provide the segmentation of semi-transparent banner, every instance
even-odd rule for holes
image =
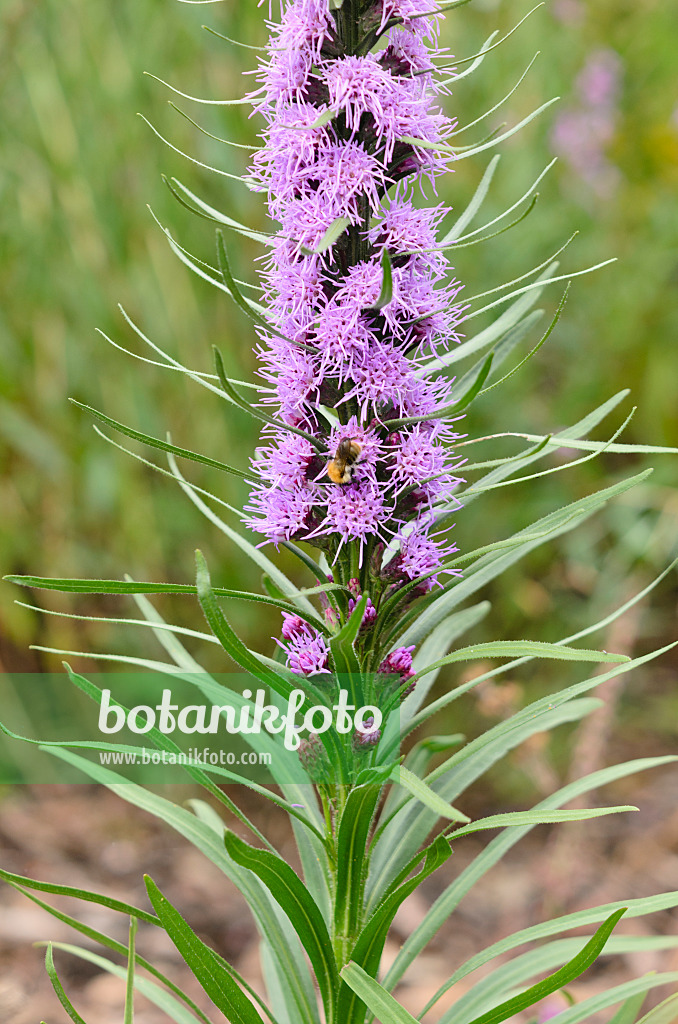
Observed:
[[[331,677],[295,682],[282,675],[278,692],[243,673],[213,675],[180,671],[164,673],[141,672],[76,674],[60,673],[0,673],[0,784],[22,783],[125,782],[160,784],[210,780],[215,783],[254,782],[259,784],[322,781],[335,757],[345,758],[354,770],[378,763],[387,716],[389,735],[397,736],[397,709],[383,703],[384,692],[374,679]]]

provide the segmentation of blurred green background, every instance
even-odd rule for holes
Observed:
[[[109,345],[94,329],[136,352],[154,358],[123,321],[118,301],[153,341],[195,369],[209,372],[212,342],[228,353],[230,375],[252,379],[254,331],[228,298],[191,274],[173,255],[146,204],[191,253],[214,263],[213,226],[181,209],[161,181],[161,173],[177,177],[209,202],[253,226],[265,226],[263,202],[238,183],[191,164],[156,138],[135,112],[140,111],[179,149],[237,174],[246,169],[247,153],[208,139],[167,105],[170,98],[213,133],[251,144],[259,126],[241,107],[202,107],[174,95],[143,72],[150,72],[199,97],[238,98],[251,86],[256,54],[201,30],[202,23],[256,46],[265,40],[264,9],[247,0],[192,6],[167,0],[4,0],[0,9],[3,258],[0,303],[0,442],[1,496],[0,565],[4,573],[191,581],[195,546],[202,548],[220,585],[259,588],[259,576],[225,537],[208,525],[175,485],[108,445],[94,433],[90,417],[66,401],[70,395],[156,437],[171,429],[173,442],[244,467],[258,436],[252,422],[172,371],[137,362]],[[561,159],[541,184],[538,206],[526,221],[485,245],[460,249],[453,262],[469,296],[518,276],[549,257],[577,228],[581,232],[562,258],[565,273],[617,255],[618,263],[575,281],[559,329],[525,369],[474,405],[465,427],[472,436],[505,430],[546,432],[571,424],[623,387],[633,394],[595,437],[608,438],[634,404],[639,407],[624,440],[678,446],[678,203],[678,110],[674,10],[660,0],[553,1],[535,13],[469,77],[454,86],[446,106],[463,124],[484,112],[514,85],[537,50],[542,51],[527,78],[501,109],[458,140],[472,143],[503,122],[514,124],[554,94],[563,99],[506,144],[480,225],[520,197],[555,153]],[[558,544],[543,547],[487,591],[495,607],[476,637],[557,639],[610,609],[657,573],[675,553],[678,524],[675,458],[653,455],[654,479]],[[458,516],[457,542],[463,551],[491,541],[645,463],[641,457],[615,455],[520,487],[499,489]],[[15,605],[16,589],[4,583],[0,591],[0,667],[19,671],[57,668],[61,659],[27,650],[29,644],[157,655],[145,630],[122,636],[112,627],[38,614]],[[458,58],[474,53],[494,28],[506,33],[530,8],[527,4],[478,0],[447,17],[444,40]],[[675,581],[666,579],[630,640],[647,649],[675,634]],[[461,162],[441,187],[440,198],[460,211],[474,192],[493,150]],[[678,698],[665,688],[671,665],[664,661],[647,683],[658,699],[649,725],[674,739]],[[135,613],[115,599],[78,599],[39,592],[30,596],[40,607],[90,615]],[[227,614],[246,641],[256,644],[277,631],[277,618],[231,604]],[[189,463],[188,476],[238,506],[246,494],[235,482]],[[186,626],[200,623],[194,602],[161,600],[161,610]],[[239,276],[255,281],[257,247],[245,242],[233,256]],[[647,702],[631,697],[626,713],[628,728],[645,726]],[[556,284],[545,293],[545,327],[562,294]],[[522,676],[545,687],[559,666]],[[208,666],[223,668],[210,650]]]

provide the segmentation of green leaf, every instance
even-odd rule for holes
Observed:
[[[482,819],[478,819],[463,827],[446,834],[449,840],[478,831],[509,826],[515,826],[561,823],[571,821],[587,820],[612,814],[633,811],[638,811],[637,807],[629,805],[614,806],[590,809],[512,812],[496,814]]]
[[[422,780],[402,765],[398,765],[393,768],[390,777],[392,781],[402,786],[417,800],[439,816],[451,820],[466,822],[471,821],[468,817],[445,801]]]
[[[296,427],[291,426],[267,414],[257,407],[250,404],[238,393],[226,375],[222,357],[217,347],[213,345],[213,352],[217,373],[227,399],[236,406],[262,422],[278,427],[281,431],[291,433],[304,438],[315,447],[317,451],[324,453],[325,450],[322,443],[314,436]]]
[[[510,292],[466,316],[467,321],[479,316],[503,303],[537,288],[541,291],[545,285],[539,277],[536,281]],[[612,258],[578,271],[574,271],[569,273],[553,277],[549,277],[545,283],[549,284],[564,281],[570,282],[573,278],[586,275],[607,266],[616,261],[616,258]]]
[[[170,100],[168,102],[169,106],[205,136],[220,143],[236,148],[248,151],[256,151],[257,147],[255,145],[240,143],[228,138],[221,137],[211,133]],[[168,183],[166,178],[163,174],[163,180]]]
[[[484,601],[465,609],[448,614],[450,592],[442,600],[432,603],[422,612],[407,624],[407,628],[399,637],[397,646],[421,645],[413,657],[418,666],[425,667],[430,661],[435,660],[446,652],[452,642],[478,624],[488,613],[491,607],[490,602]]]
[[[524,711],[501,723],[467,743],[452,757],[446,761],[443,776],[436,779],[437,769],[432,772],[425,781],[442,799],[453,804],[466,789],[511,750],[536,733],[546,731],[566,722],[577,721],[598,707],[600,702],[587,699],[578,701],[566,700],[550,710],[543,709],[537,715]],[[377,905],[385,888],[420,846],[422,835],[426,835],[437,825],[439,813],[411,799],[405,802],[373,846],[368,887],[369,905]]]
[[[301,252],[305,255],[321,254],[331,248],[346,230],[351,223],[351,219],[344,217],[338,217],[333,221],[324,234],[321,240],[316,248],[310,249],[304,246],[300,247]],[[337,115],[333,112],[327,111],[325,116],[330,113],[333,115],[327,119],[331,120]]]
[[[543,315],[543,311],[535,310],[522,319],[512,328],[505,333],[492,349],[494,360],[492,366],[495,371],[519,344],[536,323]],[[465,393],[475,380],[478,374],[478,369],[482,364],[482,359],[468,370],[463,376],[456,380],[449,393],[452,398]],[[468,472],[469,467],[465,464],[464,473]]]
[[[385,978],[386,987],[393,987],[458,906],[462,899],[473,887],[533,826],[526,825],[521,828],[508,828],[492,840],[440,895],[424,920],[408,937]],[[458,969],[449,981],[451,985],[487,962],[494,956],[512,949],[523,942],[548,936],[570,927],[595,923],[601,913],[621,909],[620,904],[612,905],[581,911],[581,915],[569,915],[519,932],[489,947]],[[534,810],[557,808],[583,794],[591,792],[609,783],[647,769],[667,763],[666,758],[645,758],[600,770],[569,784],[539,803]],[[648,911],[663,908],[665,899],[671,907],[678,903],[678,893],[649,898]],[[629,906],[633,915],[646,912],[640,901],[630,901]],[[447,991],[447,982],[435,998]]]
[[[246,827],[263,842],[268,842],[260,831],[231,798],[217,786],[200,766],[193,764],[184,764],[184,769],[191,778],[205,789]],[[69,665],[65,663],[66,670],[72,683],[100,706],[102,699],[102,690],[84,677],[73,671]],[[170,737],[154,726],[146,735],[156,748],[180,755],[181,749]],[[219,687],[220,699],[234,693],[225,687]],[[249,781],[245,783],[250,788],[266,792],[265,788]],[[242,778],[226,770],[226,778],[230,777],[234,782],[240,782]],[[128,716],[130,709],[116,701]],[[97,741],[94,748],[102,749],[101,741]]]
[[[440,152],[449,153],[459,160],[474,156],[483,151],[504,141],[520,131],[552,105],[559,101],[560,97],[554,97],[533,111],[512,128],[493,138],[488,141],[468,149],[461,149],[438,142],[433,142],[409,136],[402,136],[399,141],[413,146],[417,149],[432,149]]]
[[[653,471],[649,469],[642,473],[600,490],[551,513],[524,529],[517,532],[511,540],[521,540],[510,551],[495,553],[491,551],[477,560],[461,581],[455,579],[437,589],[431,601],[439,599],[453,589],[459,603],[532,549],[548,539],[552,539],[572,529],[610,499],[646,479]],[[424,576],[401,587],[397,593],[383,602],[380,614],[383,621],[419,583],[428,577]],[[441,528],[452,513],[443,512],[435,522]],[[454,561],[442,568],[453,568]]]
[[[392,1024],[420,1024],[417,1020],[375,980],[356,963],[350,961],[341,971],[341,977],[352,990],[367,1006],[371,1012],[378,1020]]]
[[[477,303],[479,300],[504,291],[532,277],[541,271],[547,270],[551,268],[556,268],[559,264],[558,258],[577,236],[578,232],[575,231],[555,252],[540,263],[517,277],[469,297],[466,301],[470,304]],[[469,318],[479,315],[479,313],[474,313]],[[537,281],[541,280],[537,277]]]
[[[149,924],[159,925],[158,919],[152,914],[125,902],[80,888],[40,881],[4,870],[0,868],[0,878],[10,884],[24,887],[34,890],[62,896],[69,896],[84,902],[90,902],[125,915],[132,916]]]
[[[387,420],[383,425],[385,429],[396,430],[401,427],[421,422],[445,418],[456,414],[471,404],[474,399],[480,391],[490,371],[494,356],[492,352],[484,361],[473,384],[463,396],[453,402],[430,413],[417,416],[404,417]]]
[[[226,178],[245,184],[253,180],[243,175],[237,175],[199,160],[175,146],[155,128],[155,126],[142,114],[138,112],[137,115],[165,145],[179,155],[196,165]]]
[[[239,548],[256,565],[271,578],[292,601],[307,612],[314,615],[315,609],[306,597],[301,597],[297,586],[279,569],[277,565],[249,540],[226,523],[210,508],[201,499],[196,492],[195,488],[183,477],[171,455],[168,460],[172,474],[183,491],[201,513]]]
[[[205,1024],[211,1024],[208,1018],[193,1004],[194,1013],[181,1004],[181,1002],[154,982],[136,975],[135,980],[135,988],[152,1003],[163,1011],[169,1019],[177,1024],[195,1024],[198,1020]],[[81,959],[122,980],[126,977],[126,969],[106,958],[88,949],[64,942],[53,942],[51,946]],[[190,1005],[190,1000],[174,986],[175,990],[183,1001]],[[142,966],[141,960],[137,956],[137,963]],[[127,947],[122,946],[124,953]]]
[[[539,51],[536,52],[526,69],[522,74],[515,85],[511,88],[509,92],[491,107],[472,121],[464,124],[452,132],[450,137],[455,137],[481,122],[491,115],[508,101],[512,95],[516,92],[526,77],[533,65],[539,55]]]
[[[528,362],[539,350],[544,344],[554,329],[559,319],[567,299],[570,286],[569,281],[560,303],[546,331],[539,341],[521,361],[511,370],[496,382],[483,389],[483,394],[503,383],[520,370],[524,364]]]
[[[674,994],[654,1008],[641,1018],[637,1024],[675,1024],[678,1014],[678,994]],[[616,1024],[616,1019],[613,1019],[609,1024]]]
[[[347,936],[356,934],[362,910],[364,881],[367,868],[367,842],[376,807],[381,794],[381,786],[373,784],[356,785],[350,792],[342,813],[337,834],[337,865],[334,918],[337,934]]]
[[[56,579],[31,576],[5,576],[5,580],[22,586],[62,592],[85,594],[143,595],[152,594],[187,594],[194,595],[198,593],[196,585],[188,584],[172,584],[130,581],[119,581],[88,579]],[[299,616],[307,621],[320,632],[327,633],[327,628],[321,620],[297,608],[289,601],[243,591],[235,591],[215,586],[211,591],[215,596],[266,604]],[[298,596],[316,593],[320,588],[307,591],[297,591]]]
[[[590,1020],[593,1015],[622,1000],[641,992],[645,992],[657,987],[678,982],[678,971],[647,975],[629,982],[609,988],[598,994],[583,1000],[558,1014],[558,1024],[579,1024],[584,1021]]]
[[[126,981],[126,991],[124,1013],[124,1020],[123,1024],[134,1024],[134,997],[135,975],[135,941],[138,925],[137,919],[131,916],[129,929],[128,962]]]
[[[449,842],[442,836],[438,836],[424,853],[418,853],[394,881],[381,902],[366,922],[351,952],[351,959],[373,977],[378,971],[388,931],[399,907],[412,892],[447,860],[451,854]],[[341,986],[337,1007],[337,1020],[345,1024],[356,1024],[363,1019],[364,1009],[354,989],[345,983]],[[412,878],[407,879],[408,874],[424,856],[424,864],[420,872]],[[341,975],[346,980],[342,970]]]
[[[189,190],[184,184],[174,177],[170,179],[163,175],[163,179],[172,193],[178,201],[193,213],[204,216],[206,219],[220,223],[253,240],[265,244],[270,244],[271,234],[254,230],[215,209]],[[195,209],[180,196],[176,189],[181,191],[195,203],[199,209]]]
[[[241,866],[255,873],[287,915],[309,957],[314,969],[328,1019],[332,1018],[333,995],[338,985],[338,974],[330,936],[321,912],[306,888],[293,869],[277,855],[265,850],[255,849],[228,830],[224,837],[225,846],[232,859]]]
[[[467,225],[471,222],[481,207],[488,193],[490,185],[499,162],[501,158],[501,154],[496,154],[490,162],[470,202],[446,234],[440,241],[440,246],[444,247],[458,239],[462,234]]]
[[[415,681],[429,672],[444,665],[464,661],[498,657],[536,657],[557,660],[602,663],[622,663],[630,660],[627,656],[592,650],[582,649],[535,641],[495,641],[462,648],[440,659],[419,672],[412,680]]]
[[[558,971],[529,988],[523,993],[505,1001],[493,1009],[476,1018],[468,1024],[498,1024],[574,981],[592,965],[602,950],[616,924],[623,915],[626,908],[622,908],[612,914],[583,948],[580,953]]]
[[[62,1006],[74,1024],[87,1024],[75,1009],[66,995],[59,979],[54,965],[52,944],[48,944],[46,951],[45,966],[55,992]]]
[[[190,842],[224,873],[243,894],[255,918],[260,935],[268,938],[282,983],[301,1020],[319,1024],[317,1005],[309,971],[294,931],[285,915],[278,914],[260,881],[251,872],[241,869],[228,855],[221,839],[192,813],[153,792],[126,780],[123,776],[62,748],[49,748],[51,753],[79,769],[89,778],[106,786],[125,801],[144,810],[175,830]]]
[[[143,72],[143,74],[148,76],[182,97],[202,104],[209,105],[223,106],[230,105],[251,105],[251,95],[242,99],[228,100],[219,99],[213,100],[208,100],[190,95],[181,91],[159,77],[148,72]]]
[[[490,353],[482,364],[472,385],[460,398],[456,400],[449,406],[451,412],[454,410],[455,414],[470,405],[475,398],[481,391],[483,384],[488,377],[495,357],[494,353]]]
[[[557,269],[557,264],[549,268],[536,280],[541,286],[516,298],[507,309],[502,312],[493,323],[479,333],[451,349],[443,355],[427,362],[422,368],[422,373],[428,374],[440,369],[444,369],[481,351],[498,339],[503,338],[510,329],[516,326],[536,302]]]
[[[165,930],[184,960],[211,1000],[224,1014],[232,1024],[264,1024],[262,1017],[212,949],[202,942],[179,913],[161,892],[149,876],[144,877],[149,898]]]
[[[242,294],[236,283],[231,271],[222,231],[217,229],[217,257],[219,270],[224,283],[234,301],[249,318],[262,325],[269,330],[273,330],[266,319],[254,309],[252,305]]]
[[[448,70],[456,70],[457,67],[470,62],[476,61],[479,57],[483,57],[487,54],[501,45],[512,36],[531,15],[537,10],[545,4],[541,2],[534,7],[507,33],[493,45],[484,44],[480,51],[466,58],[455,60],[454,65]],[[438,69],[439,72],[447,69]]]
[[[556,435],[544,437],[521,435],[524,439],[537,442],[538,447],[528,449],[522,452],[517,460],[506,460],[477,482],[478,492],[465,494],[465,504],[475,499],[487,485],[503,480],[516,471],[543,457],[544,448],[548,446],[557,447],[566,447],[595,428],[630,392],[626,390],[619,392],[577,423]]]
[[[363,683],[362,676],[359,662],[353,646],[360,630],[368,598],[368,594],[364,594],[356,604],[349,618],[338,634],[329,637],[329,644],[336,673],[345,681],[351,698],[350,702],[356,707],[360,707],[364,704]]]
[[[637,1021],[637,1016],[645,1000],[646,996],[646,992],[640,992],[626,1000],[623,1004],[610,1020],[607,1024],[633,1024]]]
[[[223,648],[233,661],[263,683],[267,684],[275,692],[287,697],[293,688],[283,680],[282,676],[268,668],[257,656],[246,647],[235,633],[223,614],[216,600],[215,592],[212,588],[208,568],[202,553],[196,550],[196,584],[198,597],[206,619],[212,631],[219,641]]]
[[[537,187],[545,176],[558,160],[554,158],[538,176],[523,195],[515,202],[501,213],[494,217],[489,221],[465,235],[455,236],[460,244],[467,243],[505,218],[509,216],[515,211],[531,196],[533,197],[529,207],[532,207],[538,195],[535,191]],[[519,220],[524,218],[524,213]]]
[[[71,398],[71,403],[87,412],[102,422],[130,438],[140,441],[152,447],[215,468],[244,480],[250,480],[247,474],[220,461],[199,454],[153,437],[125,425],[91,407]]]
[[[448,1009],[440,1019],[439,1024],[453,1024],[470,1022],[476,1016],[496,1006],[497,1002],[519,992],[544,974],[561,967],[580,951],[583,943],[591,936],[579,936],[575,938],[559,939],[537,947],[494,968],[484,979],[478,979],[454,1004],[453,1010]],[[608,957],[631,953],[650,952],[675,948],[678,944],[678,939],[672,936],[613,936],[608,939],[601,955]]]
[[[27,889],[10,882],[17,891],[58,920],[97,943],[123,956],[127,955],[128,950],[124,943],[120,942],[105,934],[58,910],[37,897]],[[183,1016],[178,1013],[182,1008],[174,1001],[175,1009],[173,1019],[182,1024],[192,1024],[197,1018],[204,1024],[210,1024],[209,1020],[196,1004],[176,985],[152,964],[137,953],[135,957],[137,965],[147,971],[188,1007]],[[64,948],[78,955],[86,955],[77,947],[65,947],[59,943],[54,943],[59,948]],[[153,984],[137,977],[135,983],[140,990],[144,991],[143,986]],[[168,1000],[172,999],[171,995],[162,992],[154,985],[154,991],[161,992],[161,996]],[[115,967],[122,977],[123,968]],[[153,921],[160,926],[160,922],[154,916]],[[161,1006],[156,996],[155,1002]],[[149,999],[154,997],[149,994]]]
[[[380,293],[375,303],[368,308],[367,312],[378,311],[384,308],[392,301],[393,293],[393,280],[391,259],[388,250],[384,248],[381,259],[382,275],[383,275]]]
[[[526,554],[549,539],[553,539],[571,530],[609,501],[645,480],[653,471],[649,469],[634,476],[597,491],[544,516],[529,527],[519,531],[513,536],[522,542],[508,552],[488,553],[477,560],[466,572],[463,581],[454,580],[438,589],[437,597],[454,587],[459,603],[491,579],[495,577]],[[440,528],[450,514],[446,513],[438,517],[437,524]],[[399,593],[403,594],[408,588],[404,586]]]

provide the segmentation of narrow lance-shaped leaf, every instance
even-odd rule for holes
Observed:
[[[217,374],[227,398],[235,405],[256,419],[302,437],[308,441],[320,452],[324,451],[322,443],[312,434],[278,420],[247,402],[236,390],[226,375],[222,355],[214,345],[213,350]]]
[[[228,971],[224,967],[217,956],[195,933],[185,920],[166,898],[149,876],[145,876],[146,888],[152,904],[165,930],[186,963],[211,1000],[224,1014],[232,1024],[264,1024],[261,1015]]]
[[[523,929],[487,947],[460,966],[445,982],[431,998],[422,1011],[421,1016],[425,1016],[443,995],[456,983],[495,958],[524,944],[557,935],[576,927],[584,927],[602,922],[613,912],[620,909],[624,904],[624,900],[613,903],[566,915]],[[626,914],[626,918],[643,916],[678,905],[678,892],[669,892],[656,896],[628,901]],[[402,974],[402,963],[394,974],[390,972],[384,983],[390,990],[395,982],[393,978]],[[634,1013],[629,1020],[612,1021],[608,1024],[633,1024],[637,1017]]]
[[[368,836],[376,806],[381,794],[381,786],[373,784],[355,786],[349,794],[341,818],[337,834],[337,866],[334,917],[337,932],[342,935],[355,935],[362,910],[363,886],[366,867],[366,853]]]
[[[124,1013],[124,1024],[134,1024],[134,996],[135,974],[135,944],[138,925],[137,919],[131,916],[129,930],[128,959],[126,986],[126,991]]]
[[[382,273],[383,277],[380,293],[375,303],[369,307],[368,311],[379,311],[391,302],[393,295],[393,279],[391,258],[388,250],[384,248],[381,261]]]
[[[458,160],[473,156],[511,137],[522,130],[528,124],[560,99],[560,97],[554,97],[536,109],[512,128],[494,137],[487,141],[467,150],[463,150],[437,142],[431,143],[426,140],[403,135],[400,141],[410,144],[416,148],[429,149],[452,154]]]
[[[568,964],[519,995],[507,1000],[473,1020],[468,1024],[499,1024],[575,980],[591,966],[602,950],[613,929],[625,911],[623,907],[611,915],[584,947]],[[355,963],[350,963],[341,971],[341,976],[365,1002],[369,1008],[378,1018],[391,1024],[417,1024],[416,1020],[386,990]]]
[[[57,579],[29,576],[5,576],[4,580],[22,586],[70,593],[127,595],[152,594],[195,595],[198,591],[197,586],[190,584],[171,584],[135,581],[124,581],[87,579]],[[326,633],[328,629],[321,620],[294,605],[289,601],[243,591],[234,591],[226,588],[212,587],[212,593],[216,596],[266,604],[299,616],[321,632]],[[316,587],[309,591],[300,591],[299,596],[319,592]]]
[[[617,813],[621,813],[638,810],[636,806],[626,805],[572,810],[507,812],[476,820],[446,835],[449,840],[456,839],[473,832],[509,826],[515,826],[562,823],[573,821],[581,821]]]
[[[403,787],[417,800],[440,816],[450,820],[465,822],[470,822],[469,817],[455,808],[441,797],[416,775],[404,766],[400,765],[393,768],[390,776],[392,780]]]
[[[338,984],[338,974],[330,937],[322,913],[301,880],[290,866],[274,853],[253,848],[231,832],[226,831],[224,841],[227,852],[237,864],[254,872],[267,887],[273,897],[287,915],[299,937],[313,965],[328,1019],[332,1019],[333,996]]]
[[[605,663],[622,663],[630,660],[628,656],[599,651],[582,649],[534,641],[496,641],[466,647],[450,654],[421,670],[414,679],[419,678],[439,667],[447,664],[490,657],[540,657],[557,660]]]
[[[373,976],[377,973],[388,931],[399,907],[408,896],[449,858],[451,851],[449,843],[445,837],[439,835],[424,853],[418,853],[395,880],[376,909],[366,922],[351,952],[351,960]],[[344,1024],[356,1024],[363,1019],[364,1011],[359,994],[348,985],[342,984],[337,1005],[337,1019]],[[424,857],[424,864],[419,874],[406,880],[407,876],[420,860]],[[382,1017],[383,1021],[390,1021],[390,1017]]]
[[[177,456],[215,468],[244,480],[250,479],[247,474],[222,462],[180,447],[153,437],[125,425],[89,406],[70,398],[71,403],[89,413],[97,419],[123,434],[157,449],[172,453]]]
[[[123,956],[128,952],[125,944],[87,925],[75,918],[58,910],[36,896],[27,889],[10,882],[17,890],[47,913],[93,941]],[[135,958],[137,965],[147,971],[188,1007],[192,1021],[198,1019],[205,1024],[212,1024],[209,1020],[194,1002],[182,990],[145,958],[135,952]],[[159,919],[153,918],[156,924],[160,925]],[[53,944],[60,948],[63,944]]]
[[[76,1024],[88,1024],[75,1009],[66,995],[57,973],[54,965],[52,944],[48,944],[46,949],[45,966],[51,982],[59,1001],[71,1020]]]
[[[136,974],[134,982],[135,991],[139,992],[164,1014],[163,1020],[171,1021],[175,1024],[213,1024],[196,1006],[189,1008],[188,1003],[184,1005],[172,993],[167,991],[157,982]],[[52,942],[53,947],[96,967],[99,974],[102,970],[124,982],[126,976],[126,969],[108,958],[98,954],[87,948],[64,942]],[[127,947],[123,945],[123,956],[127,951]],[[138,957],[137,964],[141,966]],[[163,982],[167,985],[167,979]],[[182,998],[180,991],[178,996]]]
[[[501,45],[511,37],[534,12],[545,4],[541,2],[531,9],[513,28],[494,44],[488,46],[486,42],[480,51],[466,58],[455,60],[453,67],[446,69],[438,69],[439,73],[442,70],[455,70],[459,66],[474,61],[479,57],[484,56]]]
[[[628,998],[610,1020],[607,1024],[635,1024],[638,1019],[638,1014],[646,997],[646,992],[640,992]]]
[[[262,682],[270,686],[273,691],[287,698],[292,688],[281,675],[273,671],[242,643],[226,619],[217,602],[212,588],[208,569],[204,557],[200,551],[196,551],[196,585],[199,600],[208,624],[226,652],[240,666]]]
[[[416,416],[385,420],[384,427],[390,430],[396,430],[401,427],[415,424],[421,422],[444,418],[459,413],[471,403],[480,391],[490,372],[494,356],[492,352],[484,361],[473,384],[465,394],[450,404],[430,413]]]
[[[501,154],[496,154],[490,162],[471,200],[465,209],[439,243],[442,248],[453,242],[461,236],[465,228],[473,219],[481,207],[488,193],[490,185],[499,162],[501,158]]]
[[[332,247],[346,230],[351,223],[350,219],[345,217],[338,217],[332,223],[324,234],[321,240],[315,248],[311,249],[304,246],[299,247],[304,255],[313,255],[322,254]],[[334,112],[328,111],[318,120],[326,124],[336,116]],[[311,127],[321,126],[317,124]],[[323,122],[321,118],[326,118]]]
[[[76,887],[44,882],[0,869],[0,878],[10,884],[60,896],[69,896],[81,901],[94,903],[114,911],[128,915],[132,915],[136,918],[152,925],[159,925],[159,921],[155,915],[120,900]]]
[[[372,977],[368,974],[357,964],[351,961],[341,970],[341,976],[344,981],[365,1004],[378,1020],[392,1024],[420,1024],[417,1020],[388,992]]]
[[[268,234],[251,230],[204,203],[196,197],[193,197],[197,205],[193,206],[179,193],[178,188],[184,190],[187,194],[192,195],[183,185],[175,179],[170,179],[162,173],[161,177],[170,192],[180,205],[196,216],[200,217],[211,222],[224,224],[239,234],[265,244],[270,244]]]
[[[555,314],[550,323],[548,328],[539,341],[531,350],[512,370],[497,381],[482,390],[482,395],[503,383],[511,377],[536,354],[545,343],[555,328],[566,302],[570,286],[569,281]]]
[[[674,1024],[678,1016],[678,994],[674,994],[650,1011],[639,1020],[636,1024]],[[611,1021],[610,1024],[615,1024],[615,1021]]]
[[[353,646],[361,626],[367,602],[368,596],[364,594],[357,603],[348,620],[337,635],[329,637],[329,644],[335,669],[341,683],[347,684],[352,703],[356,708],[362,705],[363,689],[360,665]]]
[[[625,912],[625,908],[621,908],[608,918],[584,947],[574,958],[553,974],[532,986],[519,995],[505,1001],[489,1011],[475,1018],[470,1024],[497,1024],[533,1005],[549,995],[574,981],[592,965],[602,951],[612,931]]]

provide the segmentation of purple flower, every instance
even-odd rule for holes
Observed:
[[[412,646],[396,648],[381,662],[377,671],[377,676],[394,685],[394,679],[397,690],[416,675],[412,667],[412,653],[416,647]],[[416,684],[413,683],[400,694],[402,700],[414,690]]]
[[[378,670],[380,674],[389,675],[395,674],[399,675],[405,679],[414,674],[412,671],[412,653],[415,648],[414,644],[411,646],[397,648],[388,655],[381,663]]]
[[[326,674],[329,667],[329,650],[324,637],[297,616],[291,616],[284,613],[285,617],[282,632],[283,637],[287,640],[287,644],[277,641],[278,645],[284,650],[287,656],[287,666],[294,673],[300,676],[309,677]],[[301,622],[301,627],[297,626],[297,622]]]
[[[368,595],[360,628],[363,631],[373,624],[377,617],[377,611]],[[360,588],[360,581],[356,579],[349,580],[348,587],[353,596],[349,599],[348,606],[349,615],[351,615],[362,596]]]
[[[460,287],[436,241],[436,231],[447,210],[440,205],[420,210],[415,201],[416,190],[448,168],[450,157],[435,147],[445,140],[455,124],[439,110],[434,75],[438,17],[428,17],[430,0],[374,0],[368,22],[387,35],[371,52],[357,54],[345,45],[347,9],[330,10],[329,0],[292,0],[284,8],[280,25],[273,28],[268,54],[257,72],[261,89],[252,97],[265,122],[261,149],[253,156],[252,175],[280,229],[263,258],[262,303],[274,332],[258,326],[262,404],[283,423],[308,432],[314,441],[267,427],[251,467],[258,481],[250,497],[245,523],[277,545],[283,540],[305,541],[323,548],[340,582],[348,582],[348,563],[359,567],[366,590],[365,567],[375,565],[375,551],[389,551],[380,588],[435,573],[453,547],[434,531],[437,511],[448,508],[459,480],[449,445],[457,436],[435,413],[449,402],[450,378],[426,374],[426,361],[457,342],[465,308],[456,302]],[[324,640],[304,633],[287,639],[289,664],[304,675],[324,671],[328,663]],[[388,421],[430,415],[432,419],[391,429]],[[384,297],[384,254],[390,263],[390,292]],[[363,620],[363,629],[377,618],[371,597]],[[330,476],[326,470],[348,451],[351,459]],[[424,590],[435,585],[434,575],[421,585]],[[348,602],[349,614],[359,596],[356,592]]]

